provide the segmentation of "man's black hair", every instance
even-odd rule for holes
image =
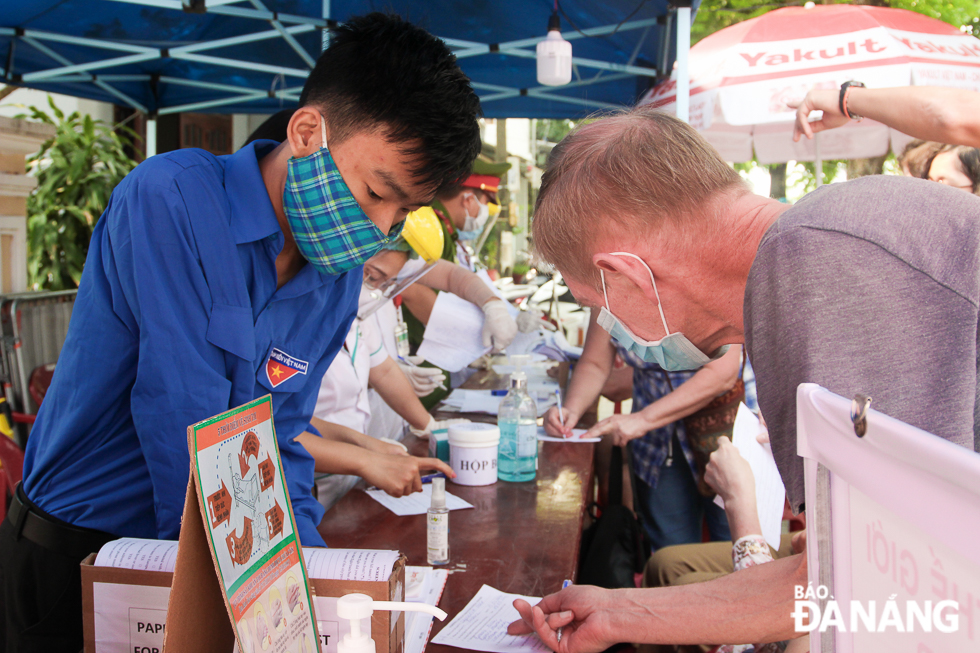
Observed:
[[[481,112],[479,100],[450,50],[440,39],[394,15],[372,13],[365,16],[355,17],[334,29],[330,46],[320,56],[303,89],[299,106],[312,105],[323,111],[331,132],[331,142],[340,142],[361,129],[384,128],[389,141],[401,145],[401,151],[418,159],[414,174],[421,184],[438,192],[457,185],[469,174],[472,163],[480,151],[478,118]]]

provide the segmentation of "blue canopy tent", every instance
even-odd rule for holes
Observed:
[[[377,10],[396,12],[442,38],[451,46],[480,96],[486,117],[579,118],[601,109],[633,104],[656,79],[668,75],[679,47],[680,61],[686,54],[691,9],[674,9],[691,3],[662,0],[565,0],[558,2],[564,37],[573,43],[574,80],[562,88],[541,86],[536,83],[535,44],[545,36],[553,0],[387,0],[375,3],[369,0],[24,0],[3,2],[0,8],[0,80],[7,83],[125,105],[154,116],[181,112],[270,113],[297,101],[304,81],[329,35],[325,28],[348,17]]]

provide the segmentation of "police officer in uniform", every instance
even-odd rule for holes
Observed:
[[[492,163],[479,158],[473,162],[471,173],[459,187],[439,194],[432,206],[440,220],[444,233],[444,248],[442,258],[460,265],[475,272],[479,252],[472,251],[488,220],[498,214],[500,210],[498,195],[502,176],[509,170],[511,163]],[[417,283],[402,294],[405,309],[405,319],[413,352],[420,345],[428,316],[436,299],[436,292]]]

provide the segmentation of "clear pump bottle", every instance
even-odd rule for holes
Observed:
[[[498,451],[498,478],[503,481],[520,482],[533,480],[536,476],[537,462],[537,408],[536,403],[527,392],[526,374],[519,368],[520,363],[514,355],[511,360],[518,366],[511,375],[511,389],[501,402],[498,411],[498,425],[500,432],[500,439]]]
[[[445,478],[434,478],[432,482],[431,501],[426,517],[427,533],[427,560],[429,565],[440,565],[449,563],[449,544],[448,540],[449,526],[449,511],[446,506],[445,489]]]

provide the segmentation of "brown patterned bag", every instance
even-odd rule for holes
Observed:
[[[739,405],[745,398],[744,380],[740,377],[732,388],[715,398],[705,407],[683,419],[686,434],[698,468],[697,484],[699,493],[706,497],[712,497],[716,494],[704,480],[704,472],[712,452],[718,448],[718,439],[723,436],[732,438],[734,424]]]
[[[734,386],[724,393],[716,397],[707,405],[683,419],[686,435],[698,468],[697,486],[700,494],[708,498],[714,497],[715,493],[704,480],[705,469],[712,452],[718,448],[718,438],[725,436],[731,439],[739,404],[745,400],[745,387],[743,379],[744,363],[743,357],[742,369]],[[665,374],[669,386],[673,392],[673,386],[668,375]]]

